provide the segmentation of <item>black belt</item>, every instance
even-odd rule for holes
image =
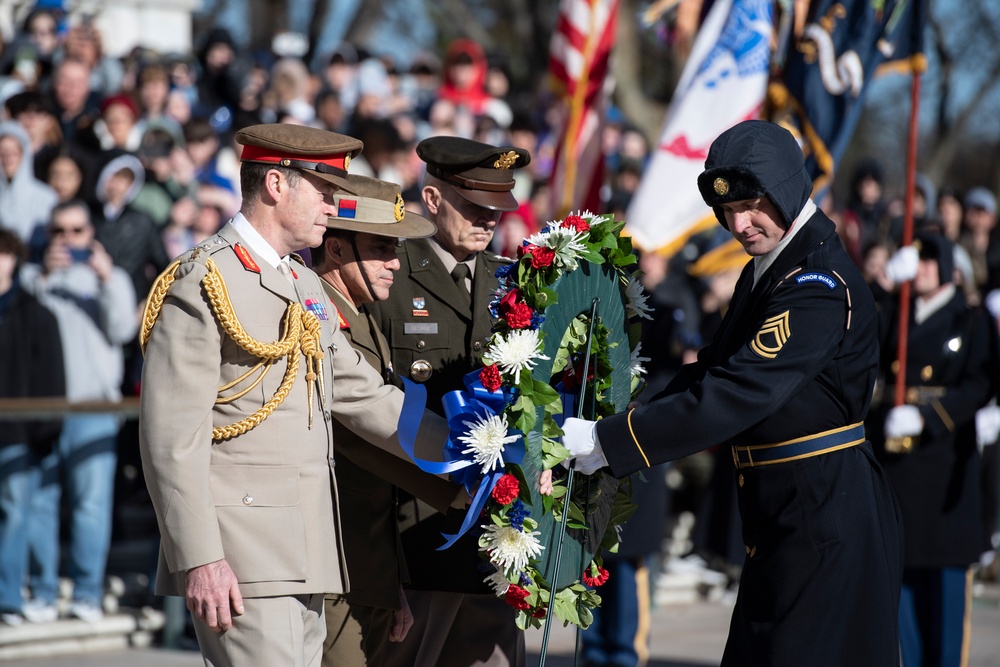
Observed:
[[[866,440],[863,421],[855,424],[782,442],[770,444],[743,446],[733,445],[732,450],[734,463],[737,468],[746,468],[781,463],[816,456],[861,444]]]

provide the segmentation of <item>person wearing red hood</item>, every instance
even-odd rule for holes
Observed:
[[[440,99],[448,100],[457,106],[464,106],[474,115],[482,114],[491,98],[485,90],[487,67],[487,60],[481,45],[469,39],[456,39],[449,45],[445,58],[443,78],[444,80],[438,94]]]

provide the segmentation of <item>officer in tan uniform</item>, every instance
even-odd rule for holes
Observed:
[[[351,591],[345,596],[328,596],[326,603],[327,638],[324,644],[323,667],[383,666],[386,641],[402,641],[413,620],[401,586],[408,579],[396,522],[397,486],[424,500],[443,513],[467,496],[461,486],[421,472],[414,466],[366,442],[335,420],[336,474],[340,499],[344,547],[351,579]],[[388,344],[365,306],[386,299],[399,263],[396,253],[398,239],[430,237],[437,229],[430,221],[404,209],[399,186],[365,176],[349,175],[347,179],[352,194],[343,192],[333,196],[338,215],[329,218],[323,244],[312,251],[314,269],[324,281],[323,288],[338,312],[340,329],[350,343],[390,385],[400,382],[393,374]]]
[[[145,354],[141,400],[140,443],[144,472],[162,536],[156,592],[186,597],[206,666],[319,666],[324,636],[323,595],[348,591],[348,578],[341,544],[332,440],[333,417],[373,444],[403,456],[394,433],[403,397],[353,350],[337,327],[337,311],[326,297],[320,280],[292,251],[321,243],[336,192],[344,186],[349,160],[363,148],[358,140],[315,129],[288,125],[258,125],[240,131],[242,211],[218,233],[170,265],[151,290],[140,335]],[[418,454],[433,458],[447,434],[442,425],[424,423]]]
[[[399,254],[401,266],[388,301],[374,304],[372,311],[389,341],[394,366],[398,374],[426,385],[429,409],[441,411],[441,396],[450,390],[461,389],[463,375],[477,368],[493,323],[488,305],[497,286],[496,269],[509,262],[487,251],[501,212],[518,208],[513,194],[514,170],[529,164],[530,154],[517,147],[497,147],[457,137],[432,137],[417,144],[417,154],[428,166],[421,194],[426,212],[439,229],[432,238],[408,240]],[[516,628],[514,611],[483,582],[476,534],[472,530],[449,549],[437,551],[444,542],[443,533],[456,534],[465,512],[459,509],[442,515],[426,504],[413,501],[400,505],[404,516],[402,539],[411,580],[407,592],[415,624],[405,641],[387,647],[388,664],[401,667],[413,665],[502,667],[525,664],[523,633]]]

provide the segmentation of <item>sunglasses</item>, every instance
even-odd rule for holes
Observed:
[[[74,227],[70,228],[64,227],[50,227],[50,234],[53,236],[59,236],[63,234],[80,234],[86,231],[86,227]]]

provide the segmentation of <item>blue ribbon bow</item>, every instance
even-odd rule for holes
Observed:
[[[472,453],[464,454],[463,450],[469,448],[458,439],[467,434],[470,428],[464,422],[476,423],[481,418],[499,414],[514,398],[516,391],[510,388],[504,388],[491,392],[485,388],[479,380],[479,370],[464,375],[465,390],[449,391],[441,400],[450,431],[449,438],[444,447],[444,460],[439,462],[420,459],[414,455],[416,436],[426,403],[426,387],[403,378],[405,389],[404,401],[398,424],[398,438],[403,449],[422,471],[434,474],[450,473],[455,481],[463,485],[472,498],[472,502],[457,533],[453,535],[442,534],[446,541],[438,550],[447,549],[469,530],[477,520],[496,483],[505,473],[503,466],[497,466],[483,474]],[[507,444],[502,452],[505,464],[521,464],[525,454],[524,440],[522,436],[517,442]]]

